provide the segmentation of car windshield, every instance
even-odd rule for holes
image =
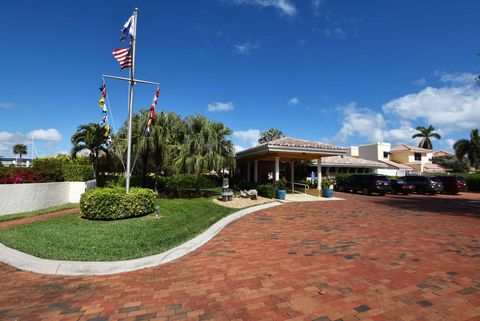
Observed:
[[[389,181],[387,177],[385,176],[374,176],[374,179],[378,181]]]
[[[436,177],[431,177],[431,180],[435,182],[440,182],[440,179]]]
[[[406,185],[406,182],[405,181],[401,179],[397,179],[396,181],[398,184],[402,184]]]

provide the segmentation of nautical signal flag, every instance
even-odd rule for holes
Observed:
[[[112,50],[112,54],[113,54],[115,58],[120,64],[121,69],[129,68],[132,66],[132,62],[131,49],[129,48],[119,48],[121,49]]]
[[[102,84],[100,88],[99,89],[102,93],[102,97],[106,97],[107,92],[106,87],[105,81],[103,80],[102,79]]]
[[[102,109],[105,105],[105,97],[102,96],[99,101],[99,105]]]
[[[121,38],[120,36],[120,41],[122,41],[126,39],[128,34],[133,37],[134,35],[134,16],[132,15],[124,25],[121,31],[122,31]]]

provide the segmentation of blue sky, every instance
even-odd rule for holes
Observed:
[[[139,7],[137,62],[137,78],[160,81],[162,91],[157,109],[176,112],[182,115],[203,114],[212,119],[223,122],[234,131],[233,140],[238,149],[253,146],[260,131],[276,126],[289,136],[347,146],[378,141],[415,144],[410,138],[416,126],[433,124],[445,137],[434,145],[435,149],[449,150],[456,139],[467,137],[471,128],[480,127],[480,88],[473,87],[474,74],[480,72],[480,51],[478,14],[480,5],[479,1],[379,1],[303,0],[181,0],[175,1],[4,1],[0,3],[2,17],[2,72],[0,78],[0,155],[11,156],[11,145],[34,138],[40,155],[50,155],[70,150],[70,137],[78,125],[101,120],[98,104],[101,73],[128,76],[128,71],[121,71],[110,50],[124,46],[119,40],[120,30],[135,6]],[[127,118],[127,84],[117,81],[107,81],[108,92],[117,128]],[[135,96],[135,110],[149,107],[155,88],[138,85]]]

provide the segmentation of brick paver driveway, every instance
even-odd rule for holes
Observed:
[[[194,253],[164,266],[129,273],[98,277],[65,277],[38,275],[19,271],[5,265],[0,265],[0,319],[9,320],[89,320],[287,320],[480,320],[480,201],[480,194],[467,194],[463,196],[369,196],[342,194],[347,201],[291,203],[247,216],[226,228],[212,241]]]

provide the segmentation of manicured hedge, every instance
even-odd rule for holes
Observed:
[[[262,185],[257,185],[256,188],[257,191],[259,196],[261,196],[269,198],[275,198],[275,186],[272,184],[260,184]]]
[[[64,180],[62,173],[62,167],[66,162],[66,160],[61,158],[47,157],[44,157],[33,160],[32,167],[38,175],[39,173],[43,177],[46,182],[59,182]]]
[[[207,175],[203,175],[197,178],[198,177],[194,175],[184,174],[176,174],[171,176],[162,176],[157,178],[157,187],[159,192],[167,196],[171,196],[178,197],[186,191],[189,192],[193,190],[200,189],[205,189],[217,187],[221,187],[221,182],[217,182],[218,180],[215,176]]]
[[[126,178],[123,174],[121,175],[99,175],[97,178],[97,186],[102,187],[125,187]],[[142,177],[137,175],[132,175],[130,178],[130,187],[143,187],[147,188],[154,189],[155,185],[155,179],[151,176],[147,176],[146,179],[145,186],[142,186]]]
[[[152,190],[139,188],[132,188],[128,194],[121,188],[98,188],[82,194],[80,201],[80,212],[83,218],[94,220],[113,220],[146,215],[153,212],[156,197]]]
[[[94,178],[94,175],[92,166],[88,165],[63,165],[62,169],[62,173],[64,180],[69,182],[82,181],[86,181],[90,180]]]

